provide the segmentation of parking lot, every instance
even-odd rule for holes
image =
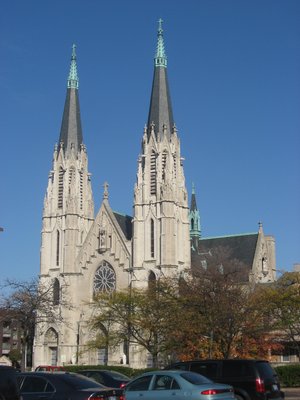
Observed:
[[[300,400],[300,388],[282,388],[285,394],[285,400]]]

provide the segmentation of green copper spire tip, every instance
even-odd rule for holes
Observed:
[[[79,85],[79,80],[77,72],[76,55],[76,46],[74,43],[72,47],[72,52],[70,70],[68,80],[67,87],[70,88],[78,89]]]
[[[193,181],[192,184],[192,194],[195,194],[195,186]]]
[[[162,24],[163,20],[161,19],[159,19],[158,24],[158,31],[157,36],[158,36],[156,53],[155,58],[155,67],[167,67],[167,57],[165,53]]]

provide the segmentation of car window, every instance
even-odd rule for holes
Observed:
[[[269,378],[271,379],[277,376],[276,372],[274,370],[268,362],[256,362],[256,366],[260,376],[264,378]]]
[[[106,374],[116,379],[120,379],[118,380],[122,379],[120,380],[124,379],[128,380],[129,378],[125,375],[121,373],[114,371],[108,371],[110,372],[106,372]]]
[[[44,392],[47,385],[47,380],[41,377],[32,377],[26,376],[22,384],[21,389],[21,393],[27,393],[32,392],[30,393],[39,392]]]
[[[125,390],[128,391],[141,391],[148,390],[149,386],[150,383],[153,375],[146,375],[148,376],[143,376],[139,378],[138,378],[131,383],[127,385]]]
[[[182,372],[180,375],[182,378],[191,383],[197,385],[199,385],[207,383],[211,383],[212,381],[204,376],[201,375],[197,373],[189,372]]]
[[[94,379],[98,382],[101,382],[99,383],[104,384],[104,379],[102,375],[100,374],[102,373],[94,372],[90,372],[85,374],[86,376]]]
[[[103,388],[104,386],[94,380],[82,375],[65,373],[67,374],[61,375],[61,378],[64,382],[66,384],[73,388],[77,389],[98,388]]]
[[[232,361],[228,360],[224,360],[223,363],[223,377],[238,377],[253,376],[253,372],[251,367],[249,363],[248,362],[238,361],[239,360]]]
[[[192,363],[191,366],[190,370],[194,372],[196,372],[205,376],[209,378],[213,379],[217,377],[217,373],[218,365],[217,363],[199,363],[195,362],[197,363]]]
[[[155,378],[153,389],[154,390],[169,390],[180,389],[180,387],[176,380],[172,377],[168,375],[157,375]]]
[[[183,370],[188,370],[188,365],[186,364],[175,364],[171,366],[171,369],[175,369],[178,370],[176,369]],[[168,369],[170,369],[169,367]]]
[[[45,392],[50,393],[54,392],[55,390],[55,389],[50,382],[47,382],[46,389],[45,387]]]

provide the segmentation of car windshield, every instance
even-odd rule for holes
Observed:
[[[71,387],[77,389],[98,388],[98,389],[105,388],[105,386],[91,379],[84,377],[86,376],[81,376],[73,374],[63,374],[65,375],[61,375],[65,383]]]
[[[116,379],[122,380],[126,379],[124,380],[129,380],[129,378],[125,375],[124,374],[113,371],[107,371],[107,375],[108,374],[112,377]]]
[[[200,385],[213,382],[211,380],[197,373],[189,372],[182,372],[180,375],[182,378],[191,383],[196,385]]]

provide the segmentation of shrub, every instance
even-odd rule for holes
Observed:
[[[279,377],[280,382],[283,387],[295,387],[300,386],[300,365],[298,364],[294,364],[290,365],[280,366],[275,367],[275,371],[276,371]]]

